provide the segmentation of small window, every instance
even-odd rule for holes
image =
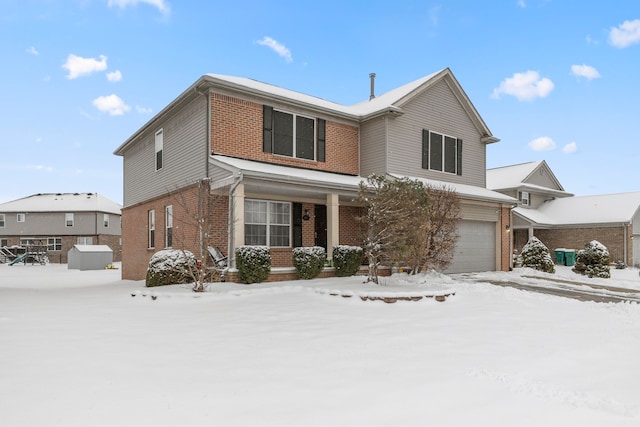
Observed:
[[[24,213],[18,213],[17,216],[17,222],[20,223],[24,223],[26,220],[26,214]]]
[[[161,129],[155,133],[155,170],[157,171],[163,168],[163,129]]]
[[[165,207],[165,218],[166,230],[165,237],[166,241],[165,243],[167,248],[172,247],[172,243],[173,219],[173,209],[171,205]]]
[[[6,238],[0,238],[0,247],[4,247],[8,246],[8,239]]]
[[[519,194],[519,200],[523,206],[529,206],[530,204],[530,196],[529,192],[524,191],[520,191]]]
[[[110,219],[110,215],[108,214],[103,214],[103,224],[105,228],[107,228],[109,227]]]
[[[62,249],[62,239],[58,237],[54,237],[50,238],[47,238],[47,250],[50,251],[61,251]]]
[[[5,226],[5,214],[0,214],[0,228],[4,228]],[[5,246],[7,245],[2,245]]]
[[[451,174],[462,175],[462,139],[426,130],[422,130],[422,168]]]
[[[66,213],[65,216],[65,226],[68,227],[73,227],[74,225],[74,213]]]
[[[84,236],[82,237],[78,237],[77,240],[77,244],[80,245],[91,245],[93,244],[93,240],[91,236]]]
[[[151,248],[155,248],[155,210],[149,210],[148,215],[148,247]]]

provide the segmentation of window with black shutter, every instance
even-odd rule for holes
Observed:
[[[423,129],[422,134],[422,168],[437,171],[453,174],[462,175],[462,139],[457,138]]]
[[[325,121],[320,119],[316,119],[277,110],[265,105],[263,109],[263,151],[278,155],[325,162]]]

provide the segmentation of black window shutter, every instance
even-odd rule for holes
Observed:
[[[323,119],[317,119],[317,150],[316,161],[321,162],[325,162],[326,140],[326,121]]]
[[[265,152],[272,153],[272,142],[273,138],[272,135],[273,123],[272,119],[273,107],[265,105],[263,107],[263,151]]]
[[[462,150],[463,140],[459,138],[457,140],[456,154],[457,156],[457,166],[456,171],[457,175],[462,175]]]
[[[422,168],[425,169],[429,169],[429,131],[424,129],[422,131]]]
[[[303,222],[302,213],[302,204],[298,203],[293,203],[293,213],[292,217],[293,223],[293,247],[302,247],[302,220]]]

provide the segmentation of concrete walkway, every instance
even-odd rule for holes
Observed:
[[[527,291],[547,294],[584,301],[588,301],[610,303],[631,302],[640,303],[640,291],[633,289],[614,287],[568,280],[563,279],[545,278],[537,276],[525,275],[520,277],[531,280],[527,283],[522,283],[507,281],[471,279],[476,282],[481,282],[490,283],[497,286],[510,287]]]

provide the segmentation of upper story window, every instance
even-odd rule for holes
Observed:
[[[0,228],[4,228],[5,226],[5,214],[0,214]]]
[[[148,213],[148,248],[155,248],[155,210],[149,210]]]
[[[282,202],[245,199],[245,245],[266,245],[274,247],[286,247],[290,246],[291,227],[291,203],[287,202]]]
[[[109,228],[110,218],[109,214],[103,214],[103,224],[105,228]]]
[[[173,208],[171,204],[165,208],[165,219],[166,229],[165,238],[166,240],[164,245],[168,248],[172,247],[173,227]]]
[[[163,129],[161,129],[156,132],[155,137],[155,170],[157,171],[163,168]]]
[[[73,227],[74,225],[74,213],[65,213],[65,226],[68,227]]]
[[[462,139],[442,134],[427,130],[422,130],[422,168],[437,171],[449,173],[458,175],[462,175]]]
[[[25,222],[26,220],[26,214],[24,213],[18,213],[17,216],[17,221],[18,223]]]
[[[266,104],[263,108],[263,151],[279,155],[322,162],[325,161],[326,120],[316,119],[274,109]]]
[[[519,201],[520,201],[523,206],[529,206],[530,204],[530,193],[525,191],[519,191],[518,196]]]

